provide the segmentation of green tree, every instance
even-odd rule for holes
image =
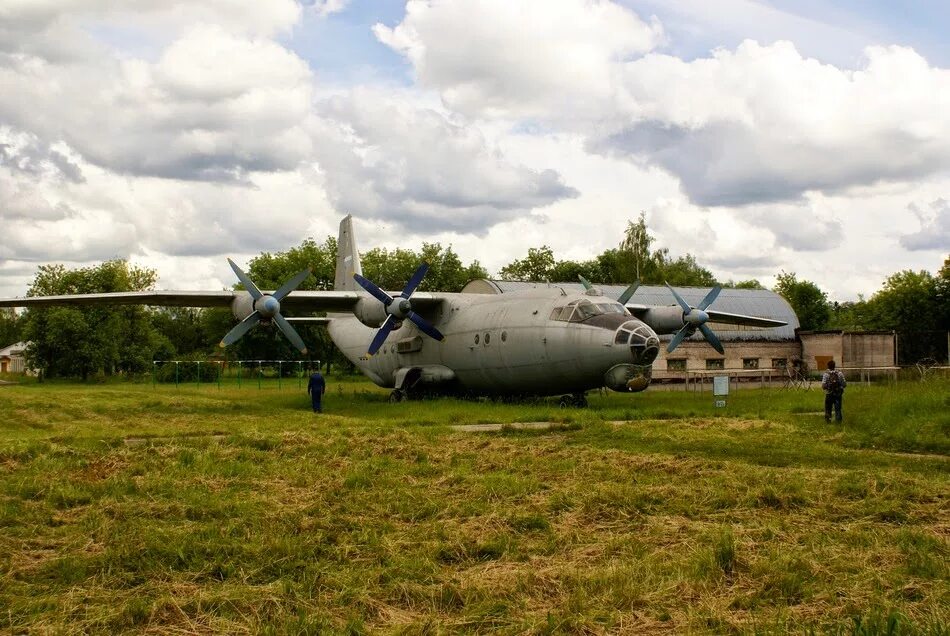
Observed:
[[[924,270],[917,272],[906,270],[891,275],[886,280],[882,288],[872,296],[868,303],[868,328],[896,330],[900,332],[935,331],[939,328],[940,307],[938,305],[938,289],[937,282],[933,275]]]
[[[503,280],[544,281],[549,280],[556,264],[552,249],[545,245],[539,248],[530,248],[525,258],[514,261],[501,269],[500,275]]]
[[[945,260],[942,267],[939,271],[936,280],[936,289],[938,312],[938,329],[945,331],[950,331],[950,255]]]
[[[2,348],[21,341],[23,319],[15,313],[13,309],[0,308],[0,348]]]
[[[299,246],[290,248],[286,251],[273,253],[265,252],[249,261],[248,273],[252,281],[262,290],[274,290],[302,270],[308,268],[312,268],[312,276],[302,282],[298,289],[303,290],[333,290],[337,249],[336,238],[329,237],[320,245],[312,238],[305,239]]]
[[[728,288],[758,290],[762,290],[766,289],[758,279],[749,279],[737,282],[730,280],[722,284],[723,287]]]
[[[816,284],[806,280],[799,281],[794,273],[787,273],[783,271],[777,276],[777,282],[773,290],[787,300],[795,312],[803,330],[818,330],[826,327],[830,316],[830,311],[826,293],[821,290]]]
[[[32,343],[26,350],[27,364],[42,371],[45,376],[78,376],[85,380],[94,373],[142,373],[150,367],[153,353],[168,344],[154,327],[147,309],[139,306],[116,307],[95,306],[79,308],[64,307],[52,308],[33,308],[25,314],[22,337]],[[28,292],[28,296],[136,291],[151,289],[157,280],[156,272],[150,269],[131,266],[124,260],[112,260],[93,267],[69,269],[62,265],[44,265],[40,267]]]

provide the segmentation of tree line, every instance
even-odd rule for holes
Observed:
[[[94,375],[139,374],[149,372],[154,360],[188,359],[195,360],[225,356],[229,359],[299,360],[303,357],[274,329],[256,328],[225,351],[216,346],[236,322],[229,309],[163,308],[98,306],[34,308],[20,315],[0,311],[0,347],[22,339],[32,343],[26,350],[28,364],[48,377],[75,377],[86,379]],[[773,290],[783,296],[797,313],[802,329],[895,330],[902,333],[937,334],[950,330],[950,257],[937,273],[904,270],[887,277],[881,289],[867,299],[841,303],[830,301],[821,287],[790,272],[780,272]],[[502,279],[561,282],[577,280],[579,275],[602,284],[626,284],[638,279],[643,283],[709,287],[718,284],[728,287],[764,289],[758,280],[719,281],[690,254],[674,256],[665,248],[656,247],[642,214],[637,221],[629,221],[621,243],[586,261],[558,260],[548,245],[528,249],[526,255],[504,266],[499,274]],[[460,291],[469,280],[490,276],[477,260],[465,265],[453,250],[438,243],[424,243],[420,249],[372,249],[361,256],[364,274],[385,289],[400,290],[421,261],[431,267],[419,290]],[[154,269],[136,267],[123,260],[112,260],[90,267],[70,269],[58,264],[40,265],[27,296],[153,290],[158,277]],[[262,289],[275,289],[302,269],[310,267],[314,273],[298,288],[302,290],[328,290],[333,288],[337,247],[335,237],[318,243],[311,238],[283,252],[263,252],[249,262],[248,275]],[[347,364],[329,340],[325,328],[307,323],[295,324],[310,351],[309,357],[328,365]],[[932,351],[938,358],[946,357],[946,342],[935,336],[932,345],[921,335],[918,358]]]

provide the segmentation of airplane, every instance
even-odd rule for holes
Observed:
[[[650,385],[652,364],[659,353],[659,334],[675,334],[666,349],[670,352],[696,331],[721,354],[724,347],[708,325],[708,321],[769,328],[788,324],[774,319],[719,312],[709,308],[722,288],[713,287],[699,304],[693,308],[668,284],[676,304],[668,306],[642,305],[631,302],[640,283],[631,284],[617,299],[607,297],[582,277],[583,292],[570,291],[556,284],[501,294],[416,292],[429,267],[423,262],[399,293],[386,292],[363,276],[351,215],[340,222],[334,291],[295,291],[311,273],[309,269],[298,273],[275,291],[261,291],[231,259],[227,261],[246,290],[196,291],[143,291],[0,299],[0,307],[33,307],[94,304],[211,307],[229,307],[240,322],[220,341],[222,348],[234,343],[257,324],[274,325],[304,354],[307,347],[291,323],[295,321],[315,321],[326,325],[331,339],[347,359],[378,386],[391,389],[390,400],[396,402],[430,393],[481,396],[560,396],[561,406],[586,406],[586,392],[603,387],[622,392],[641,392]],[[280,311],[285,308],[301,312],[326,312],[326,317],[284,317]]]

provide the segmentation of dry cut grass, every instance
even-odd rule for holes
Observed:
[[[862,402],[886,413],[888,401],[904,399],[893,387],[873,387],[849,394],[852,428],[827,427],[814,410],[815,395],[755,392],[736,397],[725,412],[713,409],[707,396],[666,394],[596,397],[587,411],[562,411],[547,403],[514,405],[445,401],[393,406],[366,385],[351,385],[330,399],[330,415],[314,417],[295,393],[137,387],[21,386],[0,389],[0,576],[0,628],[11,632],[274,633],[369,632],[638,633],[946,633],[950,614],[950,514],[942,387],[907,387],[932,408],[932,419],[915,441],[903,433],[878,434],[879,417],[860,420]],[[452,423],[555,421],[553,430],[511,428],[475,433],[452,430]]]

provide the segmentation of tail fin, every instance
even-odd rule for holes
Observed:
[[[352,215],[348,215],[341,220],[338,239],[334,289],[338,291],[356,291],[360,289],[353,277],[354,272],[362,275],[361,264],[352,222]]]

